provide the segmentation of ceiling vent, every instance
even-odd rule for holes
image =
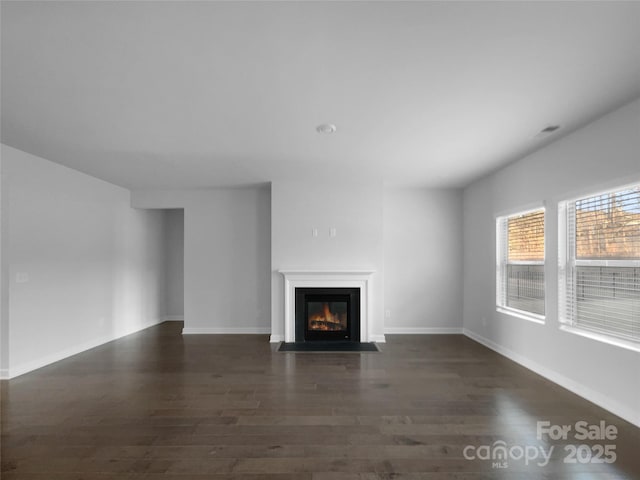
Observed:
[[[549,125],[540,131],[535,137],[540,137],[548,135],[560,129],[560,125]]]

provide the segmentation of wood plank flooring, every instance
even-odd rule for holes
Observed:
[[[382,353],[278,353],[264,335],[181,336],[182,323],[169,322],[102,346],[2,384],[2,480],[205,480],[268,480],[567,479],[640,479],[640,430],[463,336],[389,336]],[[595,425],[602,420],[617,427],[618,435],[614,441],[541,440],[536,437],[536,423],[539,419],[562,425],[583,420]],[[502,440],[508,447],[555,448],[548,466],[509,457],[506,468],[493,468],[491,460],[467,460],[464,454]],[[566,444],[582,445],[582,460],[598,444],[615,444],[615,463],[564,463]]]

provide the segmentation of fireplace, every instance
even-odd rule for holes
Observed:
[[[349,296],[349,309],[351,313],[349,327],[350,337],[347,341],[354,342],[384,342],[384,335],[372,335],[371,330],[372,317],[370,313],[372,309],[372,277],[375,271],[367,268],[351,268],[347,269],[335,268],[320,269],[316,268],[289,268],[278,270],[284,276],[284,303],[284,335],[273,331],[270,341],[275,342],[298,343],[300,338],[304,338],[304,322],[300,322],[297,305],[302,305],[297,298],[297,292],[308,289],[308,293],[323,291],[336,289],[341,291],[346,289],[351,296],[351,290],[357,290],[356,297]],[[339,306],[333,306],[335,311]]]
[[[295,342],[302,342],[327,341],[332,342],[360,342],[360,288],[295,288]]]

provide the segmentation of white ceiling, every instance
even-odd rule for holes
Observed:
[[[236,185],[302,178],[383,180],[392,184],[458,187],[557,138],[640,95],[640,2],[613,2],[372,2],[9,2],[2,1],[2,142],[129,188],[180,188]],[[558,123],[564,128],[546,138],[533,138],[543,127]],[[327,122],[337,124],[336,134],[318,135],[315,126]]]

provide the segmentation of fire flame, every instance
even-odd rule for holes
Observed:
[[[322,309],[322,313],[317,313],[309,316],[308,321],[310,330],[328,331],[346,330],[347,322],[346,314],[336,314],[332,313],[328,302],[323,302]]]

